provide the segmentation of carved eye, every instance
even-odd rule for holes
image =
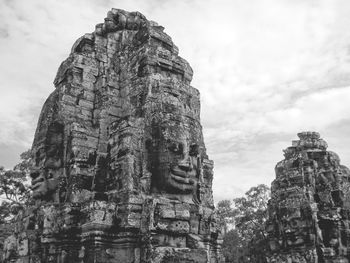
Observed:
[[[50,171],[47,176],[47,179],[52,179],[54,177],[52,173]]]
[[[31,172],[30,175],[30,176],[33,180],[37,178],[40,174],[40,172],[38,171],[33,171],[35,172]]]
[[[169,150],[174,153],[179,154],[183,154],[183,144],[181,143],[171,143],[168,147]]]

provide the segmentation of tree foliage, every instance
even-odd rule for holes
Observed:
[[[270,194],[270,189],[265,185],[261,184],[248,190],[243,197],[233,199],[233,202],[226,200],[220,201],[217,206],[218,208],[219,219],[224,229],[225,229],[224,234],[223,251],[227,262],[264,262],[264,253],[266,241],[265,223],[267,218],[267,204]],[[228,225],[234,223],[235,227],[234,229],[227,231],[229,227]]]
[[[217,211],[218,221],[221,227],[224,231],[224,233],[225,235],[228,231],[230,227],[230,225],[233,225],[234,221],[235,211],[233,211],[232,206],[232,202],[229,200],[221,200],[223,201],[219,201],[217,205]]]
[[[240,244],[241,240],[239,235],[237,229],[232,229],[225,233],[225,234],[223,238],[222,252],[223,252],[226,262],[228,262],[235,263],[240,262],[240,251],[242,248]]]
[[[265,238],[265,231],[264,226],[266,221],[267,215],[267,204],[269,197],[269,188],[265,185],[261,184],[253,188],[246,192],[244,197],[239,198],[235,198],[233,201],[234,206],[236,227],[240,235],[245,242],[249,242],[251,239],[257,235],[260,237]]]
[[[28,184],[28,180],[31,164],[31,158],[30,151],[28,150],[20,155],[20,162],[14,168],[10,170],[6,170],[4,167],[0,167],[0,224],[8,221],[27,203],[30,191]]]

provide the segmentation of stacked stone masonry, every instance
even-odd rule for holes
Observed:
[[[198,90],[190,86],[193,72],[187,61],[179,57],[177,48],[161,26],[146,19],[141,13],[112,9],[102,24],[98,24],[94,32],[83,36],[76,41],[69,56],[61,65],[54,81],[55,89],[45,103],[41,112],[32,148],[34,167],[32,172],[33,204],[17,216],[13,234],[6,239],[4,245],[3,262],[53,262],[57,263],[104,262],[128,263],[147,262],[184,262],[213,263],[222,262],[220,251],[221,242],[220,231],[217,225],[212,196],[213,162],[207,157],[200,121],[200,103]]]
[[[298,134],[299,140],[295,141],[284,151],[285,159],[278,163],[275,168],[276,178],[272,184],[271,192],[272,196],[269,202],[269,218],[267,225],[269,252],[267,256],[268,262],[280,263],[284,262],[321,263],[349,263],[350,257],[350,171],[347,167],[340,164],[340,160],[337,154],[327,150],[327,143],[315,132],[303,132]]]

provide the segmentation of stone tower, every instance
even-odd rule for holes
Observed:
[[[220,232],[216,224],[212,194],[213,162],[207,157],[200,121],[200,103],[198,90],[190,86],[193,72],[189,64],[178,55],[178,49],[169,37],[157,23],[147,20],[141,13],[112,9],[102,24],[98,24],[94,32],[83,36],[76,41],[69,56],[61,65],[54,81],[55,89],[45,103],[41,112],[32,148],[35,169],[31,173],[34,204],[20,214],[17,219],[14,234],[8,238],[5,245],[4,262],[76,262],[114,262],[118,263],[159,262],[187,262],[212,263],[221,262],[220,249]]]
[[[292,146],[287,148],[284,152],[285,159],[276,164],[276,178],[272,184],[271,192],[272,196],[269,202],[269,219],[267,225],[269,244],[268,262],[280,263],[284,262],[327,263],[348,263],[350,258],[350,220],[350,171],[347,167],[340,164],[340,160],[337,154],[327,150],[327,143],[315,132],[303,132],[298,134],[299,140],[293,141]]]

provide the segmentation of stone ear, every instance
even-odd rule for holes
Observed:
[[[199,155],[199,153],[200,149],[198,144],[192,144],[191,146],[190,144],[190,149],[189,153],[191,156],[195,156]]]

